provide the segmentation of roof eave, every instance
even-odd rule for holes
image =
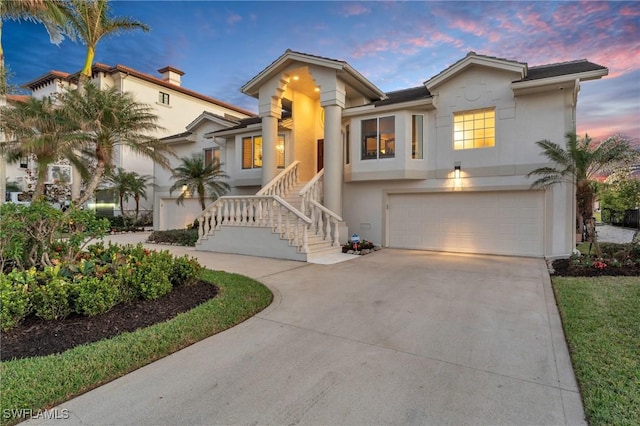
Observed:
[[[344,109],[342,115],[344,117],[352,117],[374,112],[383,112],[402,109],[423,109],[427,110],[436,108],[433,104],[433,98],[422,99],[395,103],[376,107],[376,106],[372,104]]]
[[[554,77],[523,81],[516,81],[511,83],[511,88],[515,94],[524,94],[532,91],[536,91],[536,89],[551,88],[555,86],[559,87],[567,83],[572,83],[577,80],[582,81],[586,81],[598,79],[608,75],[608,68],[569,74]]]

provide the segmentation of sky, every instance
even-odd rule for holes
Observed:
[[[137,1],[111,0],[112,15],[132,17],[150,26],[151,32],[135,31],[103,39],[98,45],[95,61],[110,65],[121,64],[158,77],[157,69],[170,65],[184,71],[181,86],[252,111],[257,112],[257,100],[241,93],[240,88],[288,49],[345,61],[385,92],[418,86],[470,52],[524,62],[533,66],[586,58],[609,69],[609,75],[602,79],[582,83],[578,101],[577,131],[598,140],[620,133],[640,146],[640,2],[563,1],[387,2],[304,1],[286,2],[260,1]],[[3,28],[2,39],[6,62],[12,74],[9,83],[19,86],[52,70],[77,72],[84,64],[85,46],[67,39],[58,45],[52,44],[43,26],[34,23],[6,21]]]

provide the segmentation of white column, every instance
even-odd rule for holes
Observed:
[[[323,186],[324,194],[324,205],[329,209],[341,216],[342,214],[342,194],[343,172],[343,159],[341,133],[341,118],[342,108],[337,105],[328,105],[324,107],[325,115],[324,138],[324,181]]]
[[[269,183],[277,174],[276,170],[277,166],[276,161],[276,148],[278,133],[278,120],[275,116],[262,116],[262,187]]]

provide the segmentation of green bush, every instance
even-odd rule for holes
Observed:
[[[120,296],[120,291],[117,278],[107,275],[101,278],[91,277],[85,277],[75,282],[75,290],[76,294],[74,308],[77,313],[89,316],[97,315],[108,311],[119,302]]]
[[[43,284],[35,285],[32,290],[32,301],[34,310],[36,315],[46,320],[62,319],[69,315],[72,311],[70,300],[73,296],[73,288],[71,284],[61,277],[56,277]]]
[[[6,331],[13,327],[26,317],[30,310],[29,284],[35,281],[35,270],[27,271],[19,271],[15,270],[8,274],[0,274],[0,322],[2,330]]]
[[[172,255],[167,251],[161,252],[152,252],[147,255],[136,263],[136,271],[133,275],[133,284],[136,291],[142,298],[148,300],[158,298],[168,293],[172,290],[172,285],[169,279],[170,274],[172,270]]]
[[[148,242],[159,243],[165,243],[194,247],[198,239],[198,229],[174,229],[176,230],[156,231],[152,232],[148,238]]]
[[[197,260],[186,255],[180,257],[174,258],[170,277],[170,281],[173,286],[186,285],[194,284],[197,280],[200,266]]]

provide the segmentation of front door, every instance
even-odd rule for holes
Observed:
[[[320,172],[324,167],[324,139],[319,139],[317,142],[317,172]]]

